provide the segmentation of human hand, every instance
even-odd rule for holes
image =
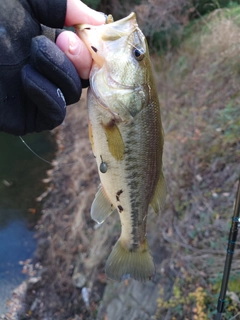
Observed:
[[[87,48],[80,38],[74,33],[69,31],[63,31],[57,38],[56,43],[59,48],[65,53],[74,65],[78,73],[82,79],[88,79],[92,62],[92,57]],[[81,1],[77,0],[68,0],[67,5],[67,12],[65,22],[65,26],[73,26],[80,23],[95,25],[104,24],[106,21],[106,16],[103,14],[91,9],[87,6]],[[79,22],[80,18],[81,16],[81,21]]]
[[[59,0],[49,1],[21,0],[0,1],[0,19],[1,23],[0,34],[1,49],[0,54],[0,131],[6,132],[17,135],[22,135],[30,132],[48,130],[54,128],[64,120],[67,105],[78,101],[81,95],[82,83],[80,77],[87,80],[91,64],[91,57],[85,46],[75,34],[65,31],[61,33],[52,28],[62,28],[64,24],[68,26],[81,23],[101,24],[105,22],[104,16],[89,8],[78,0],[68,0],[67,5],[65,1]],[[61,50],[42,33],[55,40],[56,36],[60,33],[56,41]],[[42,28],[41,24],[47,25],[51,28]]]

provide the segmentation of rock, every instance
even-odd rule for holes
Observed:
[[[7,320],[19,320],[19,315],[22,314],[25,307],[24,301],[25,301],[26,294],[27,290],[27,282],[25,281],[22,283],[16,288],[15,288],[13,292],[12,297],[8,302],[7,304],[8,306],[8,312],[4,317],[3,315],[2,319]]]
[[[86,278],[83,274],[78,272],[79,273],[75,273],[72,278],[73,282],[73,283],[76,287],[81,289],[82,288],[83,288],[86,283],[87,279]]]
[[[130,280],[127,286],[125,282],[119,283],[109,283],[105,290],[103,301],[100,306],[99,311],[97,316],[97,320],[102,320],[105,316],[107,319],[122,320],[132,320],[136,319],[147,320],[153,319],[157,309],[157,298],[159,294],[159,289],[155,282],[148,281],[144,283],[138,282],[134,280]]]

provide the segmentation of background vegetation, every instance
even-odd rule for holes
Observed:
[[[126,0],[85,0],[84,2],[88,5],[93,8],[114,16],[115,20],[119,19],[134,11],[137,13],[138,21],[140,27],[148,39],[149,44],[152,51],[170,50],[174,47],[180,44],[185,33],[189,31],[189,28],[184,28],[189,25],[189,21],[202,18],[202,16],[220,8],[229,7],[235,4],[240,4],[239,0],[234,1],[226,0],[134,0],[130,1]]]
[[[172,226],[165,222],[164,240],[171,244],[171,257],[174,264],[179,266],[174,285],[172,297],[167,301],[159,300],[160,316],[164,308],[170,307],[170,315],[178,320],[181,313],[183,319],[189,318],[200,319],[212,319],[216,311],[216,303],[219,293],[228,235],[239,173],[240,145],[240,101],[239,84],[240,68],[239,57],[240,51],[239,36],[240,32],[239,25],[240,14],[239,6],[231,4],[228,8],[218,9],[190,23],[187,31],[177,49],[164,55],[156,62],[158,85],[163,113],[166,139],[165,150],[165,171],[168,179],[169,191],[169,202],[165,217],[172,215]],[[239,300],[240,288],[239,245],[234,259],[229,286],[225,319],[236,319],[240,309]]]

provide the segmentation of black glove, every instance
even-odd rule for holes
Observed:
[[[63,122],[66,112],[66,106],[78,101],[80,97],[82,88],[81,81],[74,66],[63,52],[50,40],[42,34],[46,34],[55,40],[60,31],[43,27],[40,23],[47,25],[54,28],[62,28],[65,20],[66,8],[66,0],[53,0],[49,1],[41,0],[9,0],[0,2],[0,118],[0,130],[9,133],[17,135],[21,135],[35,131],[37,132],[52,129]]]

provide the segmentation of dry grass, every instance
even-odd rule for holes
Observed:
[[[164,0],[161,1],[157,0],[153,0],[149,1],[142,1],[141,5],[136,5],[134,9],[137,15],[139,24],[143,31],[146,36],[152,36],[156,32],[163,30],[168,30],[172,28],[170,27],[177,26],[182,27],[186,25],[189,21],[188,17],[191,10],[191,1],[185,0],[172,0],[174,1]]]
[[[183,279],[192,278],[189,283],[182,283],[182,295],[186,297],[199,286],[203,287],[208,293],[208,316],[214,309],[216,301],[213,295],[219,292],[219,280],[224,265],[227,240],[237,187],[237,179],[240,173],[239,165],[240,153],[240,81],[240,69],[239,58],[240,54],[238,16],[233,18],[228,10],[219,10],[202,22],[199,31],[189,37],[175,54],[169,54],[158,63],[157,76],[165,130],[165,171],[168,187],[168,200],[165,218],[162,223],[162,237],[171,248],[172,254],[171,262],[179,269],[178,276]],[[232,267],[232,274],[239,272],[240,258],[239,246],[237,246]],[[183,305],[184,319],[191,314],[187,305]],[[231,309],[234,316],[239,307]],[[239,285],[235,290],[240,293]]]
[[[184,26],[188,24],[190,15],[194,10],[194,8],[192,0],[135,0],[131,1],[125,0],[112,0],[101,2],[100,10],[112,14],[115,20],[125,17],[132,11],[136,12],[139,26],[150,42],[155,42],[154,38],[162,37],[161,46],[171,47],[170,41],[174,38],[181,38]]]

